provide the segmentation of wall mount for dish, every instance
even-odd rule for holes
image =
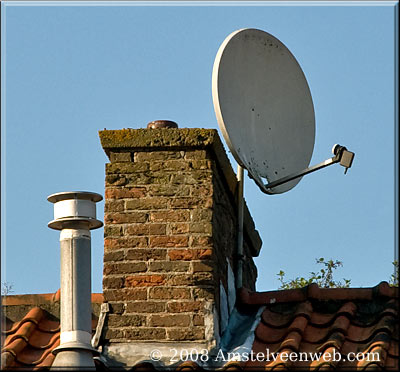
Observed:
[[[257,184],[263,191],[267,193],[267,190],[281,185],[303,176],[321,169],[334,164],[338,163],[345,168],[344,174],[346,174],[349,168],[351,168],[355,153],[348,151],[346,147],[336,144],[332,149],[333,157],[315,165],[307,168],[301,171],[281,178],[275,181],[271,182],[267,184],[263,184],[262,180],[254,178],[249,172],[249,176],[254,179]]]

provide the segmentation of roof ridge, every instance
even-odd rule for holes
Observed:
[[[262,305],[289,302],[296,302],[305,301],[309,299],[324,300],[370,300],[377,297],[398,298],[398,287],[391,287],[386,281],[382,281],[377,285],[373,287],[359,288],[322,288],[317,285],[319,284],[314,283],[302,288],[277,290],[260,292],[255,292],[243,287],[238,290],[238,296],[242,303],[249,305]]]
[[[49,303],[60,302],[60,289],[53,293],[33,294],[24,294],[10,295],[2,296],[2,306],[7,306],[30,305],[34,305],[39,306],[43,304]],[[91,293],[91,303],[102,303],[104,300],[103,293]]]
[[[278,326],[272,324],[268,322],[266,312],[270,312],[274,314],[281,315],[279,312],[274,312],[273,309],[266,309],[263,313],[262,318],[261,318],[264,323],[272,328],[279,329],[288,327],[296,318],[300,316],[304,317],[308,319],[308,324],[316,328],[324,328],[331,325],[336,321],[338,317],[342,316],[346,316],[350,321],[354,318],[357,308],[355,304],[351,301],[347,302],[341,306],[338,311],[330,315],[330,319],[328,321],[321,323],[313,322],[312,319],[314,314],[320,314],[319,312],[315,312],[313,308],[311,303],[307,300],[306,304],[310,304],[311,308],[307,311],[303,311],[303,307],[299,309],[292,313],[290,319],[284,323]]]

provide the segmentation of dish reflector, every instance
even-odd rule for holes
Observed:
[[[215,59],[212,76],[212,89],[213,101],[218,123],[229,148],[238,163],[247,170],[259,185],[264,183],[263,178],[270,182],[307,168],[310,162],[314,146],[315,136],[315,118],[311,94],[304,74],[295,58],[283,43],[268,33],[257,29],[241,29],[230,34],[221,45]],[[299,178],[264,192],[271,194],[285,193],[297,185],[301,178]]]

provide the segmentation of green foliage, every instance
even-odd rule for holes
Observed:
[[[343,279],[343,282],[333,280],[333,271],[339,267],[343,266],[343,262],[336,260],[337,261],[330,260],[326,262],[324,258],[320,258],[316,259],[316,263],[323,266],[319,272],[311,272],[309,278],[299,277],[291,280],[285,281],[285,272],[281,270],[278,274],[279,280],[281,283],[280,289],[288,289],[301,288],[306,286],[312,283],[316,283],[321,288],[349,288],[351,280]]]
[[[389,285],[392,286],[398,287],[399,285],[399,262],[396,260],[391,263],[394,265],[394,272],[391,276],[390,280],[389,281]]]

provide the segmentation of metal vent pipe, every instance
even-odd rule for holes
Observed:
[[[60,321],[61,325],[60,344],[53,352],[56,356],[51,369],[62,369],[67,367],[76,369],[95,370],[95,365],[92,357],[99,352],[91,346],[92,329],[91,322],[91,235],[90,230],[101,227],[103,223],[96,219],[96,202],[102,201],[102,196],[96,193],[77,191],[63,192],[50,195],[47,200],[54,204],[54,219],[47,224],[49,228],[60,230],[61,266]]]

